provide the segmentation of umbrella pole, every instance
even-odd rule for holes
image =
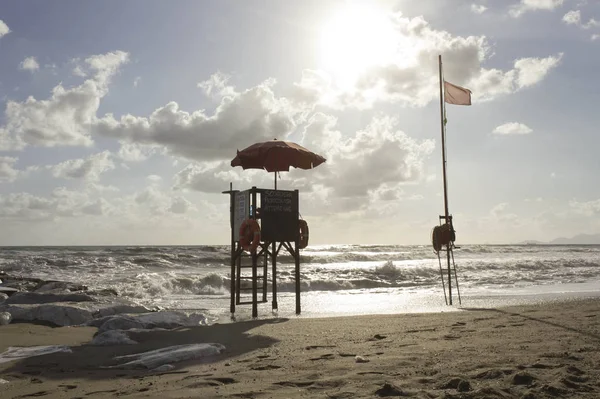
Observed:
[[[277,171],[275,171],[274,174],[274,189],[277,190]]]

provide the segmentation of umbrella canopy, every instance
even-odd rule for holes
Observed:
[[[244,169],[264,169],[269,172],[288,171],[290,167],[305,169],[311,169],[325,162],[325,158],[295,143],[291,142],[276,140],[272,140],[264,142],[256,143],[242,150],[237,152],[237,156],[231,161],[231,167],[240,166]]]

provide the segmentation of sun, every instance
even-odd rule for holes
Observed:
[[[332,75],[337,85],[343,88],[352,88],[360,75],[370,67],[392,62],[397,49],[398,37],[389,15],[385,11],[367,3],[368,4],[350,4],[338,11],[328,23],[322,29],[319,46],[319,56],[322,68]]]

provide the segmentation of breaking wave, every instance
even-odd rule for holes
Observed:
[[[87,285],[93,288],[113,288],[122,296],[144,300],[152,300],[174,296],[215,297],[228,296],[230,287],[229,246],[166,247],[39,247],[3,248],[0,254],[0,270],[7,273],[50,280],[63,280]],[[301,287],[303,291],[331,291],[384,289],[391,288],[405,289],[440,286],[440,262],[429,246],[357,245],[331,245],[306,248],[301,255]],[[455,253],[461,287],[504,287],[598,281],[600,277],[600,246],[495,246],[476,245],[463,247]],[[278,263],[278,291],[293,292],[295,288],[293,259],[282,251]]]

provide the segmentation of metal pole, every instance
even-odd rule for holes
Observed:
[[[277,171],[275,171],[274,174],[274,190],[277,190]]]
[[[441,131],[441,139],[443,167],[444,202],[445,220],[448,225],[449,222],[449,214],[448,207],[447,188],[446,165],[445,140],[444,106],[443,89],[442,64],[442,56],[439,54],[439,76],[440,98]],[[446,245],[448,273],[448,284],[449,304],[452,305],[452,276],[450,264],[450,244]]]
[[[235,256],[236,252],[236,244],[234,234],[235,201],[236,194],[233,191],[232,184],[230,181],[230,215],[231,237],[231,255],[230,294],[231,295],[230,302],[230,311],[233,318],[235,311],[235,284],[236,272],[235,268],[236,262]]]
[[[256,251],[251,251],[252,263],[252,318],[258,318],[257,297],[257,263],[258,257]],[[257,206],[256,197],[256,187],[252,187],[251,202],[253,211],[252,218],[256,220],[256,204]]]
[[[296,309],[296,313],[298,316],[301,312],[301,300],[300,291],[301,287],[300,280],[300,264],[299,241],[300,232],[299,230],[298,223],[297,221],[296,229],[295,248],[294,252],[295,262],[295,279]],[[299,201],[299,190],[295,190],[294,198],[297,205]]]

